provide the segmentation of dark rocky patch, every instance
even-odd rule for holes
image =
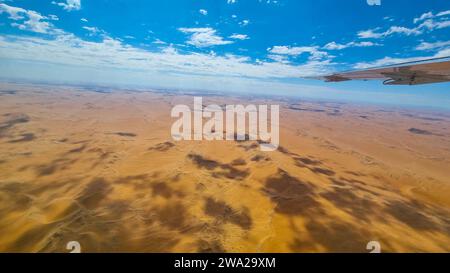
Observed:
[[[175,146],[175,144],[169,141],[165,141],[167,142],[160,143],[154,146],[149,148],[149,150],[154,150],[162,152],[167,151],[171,148]]]
[[[56,159],[51,162],[48,164],[43,164],[35,166],[34,167],[39,177],[40,176],[45,176],[50,175],[54,173],[58,170],[63,170],[69,168],[71,164],[75,163],[78,159],[72,159],[72,160],[64,158],[60,158],[62,159]]]
[[[18,92],[17,91],[13,90],[1,90],[0,92],[0,96],[5,95],[14,95]]]
[[[117,132],[113,134],[115,134],[123,137],[135,137],[138,135],[133,133],[127,132]]]
[[[27,194],[35,195],[39,195],[41,194],[50,192],[55,190],[56,191],[60,191],[61,189],[66,187],[69,188],[77,187],[81,180],[77,179],[71,179],[69,180],[56,180],[50,183],[47,183],[43,185],[39,184],[27,189]]]
[[[336,187],[331,191],[319,194],[323,197],[332,203],[338,208],[343,210],[347,212],[360,220],[364,220],[367,221],[369,215],[373,215],[373,212],[377,205],[371,201],[365,198],[360,197],[354,193],[352,188],[346,188]],[[339,181],[335,181],[338,185],[345,186],[345,184]]]
[[[12,115],[8,115],[8,119],[0,124],[0,137],[2,137],[5,132],[13,127],[18,124],[21,124],[26,123],[30,121],[30,119],[27,115],[23,114],[10,114]]]
[[[195,154],[188,154],[188,156],[187,157],[193,161],[198,167],[207,169],[208,170],[213,170],[218,167],[219,167],[220,163],[216,161],[204,158],[203,156]]]
[[[412,128],[408,129],[408,131],[414,134],[425,135],[432,135],[432,133],[426,130],[419,129],[415,128]]]
[[[387,212],[398,220],[404,223],[414,229],[424,230],[428,230],[432,231],[435,230],[439,230],[439,225],[427,216],[422,213],[426,208],[422,205],[416,202],[391,201],[387,203],[386,212]]]
[[[345,171],[346,173],[356,176],[360,177],[361,176],[366,176],[364,174],[352,171]]]
[[[223,164],[217,161],[205,158],[203,156],[195,154],[189,154],[187,157],[192,160],[192,162],[200,168],[203,168],[214,172],[211,174],[215,177],[225,177],[230,179],[241,180],[245,179],[249,174],[249,170],[241,170],[234,167],[229,164]]]
[[[253,156],[251,159],[251,161],[255,162],[259,162],[263,160],[266,161],[270,161],[271,159],[265,156],[261,155],[258,154],[258,155]]]
[[[316,112],[324,112],[326,111],[322,109],[308,108],[303,108],[299,106],[293,104],[288,107],[288,108],[292,110],[299,111]]]
[[[151,185],[153,196],[161,196],[167,199],[173,196],[173,190],[164,182],[155,182],[157,183],[152,183]]]
[[[277,150],[282,153],[285,154],[290,154],[289,150],[288,150],[285,148],[281,146],[279,146]]]
[[[406,113],[402,115],[417,119],[419,119],[427,121],[444,121],[446,120],[441,118],[427,117],[422,116]]]
[[[328,112],[327,115],[330,116],[342,116],[342,114],[339,110],[335,110],[332,112]]]
[[[101,178],[95,178],[87,185],[77,200],[81,204],[88,209],[93,209],[97,207],[103,199],[105,199],[108,194],[112,189],[105,179]]]
[[[235,210],[229,205],[222,201],[216,201],[211,198],[207,198],[204,209],[205,214],[213,217],[221,223],[229,222],[239,226],[244,229],[249,230],[252,225],[252,220],[249,215],[248,209],[244,208],[243,211],[239,212]]]
[[[84,144],[83,145],[77,148],[72,149],[67,152],[69,154],[75,153],[79,153],[83,151],[84,151],[87,146],[88,145]]]
[[[319,167],[313,167],[315,168],[311,168],[310,170],[316,173],[323,174],[328,176],[332,176],[335,175],[335,172],[331,170]]]
[[[146,180],[149,176],[146,174],[141,174],[139,175],[133,175],[129,176],[121,177],[115,180],[115,183],[122,184],[127,184],[131,183],[136,180],[143,181],[141,180]]]
[[[246,165],[246,161],[244,159],[241,158],[233,160],[230,164],[233,166],[242,166]]]
[[[311,220],[306,226],[310,235],[313,239],[313,241],[318,243],[327,249],[328,252],[367,252],[366,248],[367,242],[371,240],[371,235],[345,222],[339,222],[321,223]]]
[[[26,142],[34,140],[36,138],[34,134],[32,133],[27,133],[19,135],[21,136],[20,138],[9,141],[9,143],[15,143]]]
[[[253,150],[259,148],[259,145],[257,143],[253,143],[249,145],[238,145],[238,147],[242,148],[246,151]]]
[[[224,253],[226,252],[221,243],[217,240],[208,241],[203,239],[202,239],[197,242],[198,252],[201,253]]]
[[[306,157],[302,157],[298,156],[297,157],[293,157],[297,164],[298,164],[302,167],[304,167],[306,165],[311,165],[316,166],[321,164],[321,161],[312,159]]]
[[[277,175],[270,177],[266,180],[263,192],[269,196],[272,201],[276,204],[276,212],[289,215],[300,215],[306,213],[309,209],[318,207],[319,203],[315,200],[314,188],[310,183],[303,182],[296,178],[291,176],[283,170],[279,169]]]
[[[109,88],[103,87],[85,87],[84,89],[88,91],[94,92],[97,93],[106,94],[114,92]]]
[[[162,224],[167,227],[171,229],[177,230],[184,229],[185,227],[185,223],[187,219],[187,212],[185,206],[178,202],[176,203],[170,203],[162,208],[158,209],[158,218],[161,223]]]
[[[225,177],[229,179],[238,180],[242,180],[244,179],[250,174],[248,170],[241,170],[234,167],[228,164],[221,164],[220,167],[223,171],[216,171],[211,174],[215,177]]]
[[[359,184],[364,186],[368,185],[366,183],[356,179],[340,178],[343,180],[352,184]]]

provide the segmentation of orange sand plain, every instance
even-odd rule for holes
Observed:
[[[204,103],[231,104],[280,104],[280,148],[273,152],[261,152],[255,141],[190,141],[174,142],[169,133],[174,119],[169,117],[172,106],[180,103],[192,106],[194,97],[182,94],[95,89],[77,87],[13,84],[1,83],[0,88],[0,252],[68,252],[65,245],[70,241],[79,241],[84,252],[367,252],[366,245],[371,240],[379,241],[383,252],[450,252],[450,114],[374,106],[289,100],[249,99],[213,96],[204,97]]]

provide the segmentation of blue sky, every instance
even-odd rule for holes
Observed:
[[[313,98],[450,108],[450,83],[416,86],[384,86],[379,82],[324,83],[300,78],[345,70],[383,65],[432,57],[450,56],[450,0],[381,0],[381,6],[371,6],[364,0],[335,1],[331,0],[298,1],[294,0],[199,0],[155,1],[133,0],[0,0],[0,78],[37,80],[61,83],[71,83],[209,90],[228,92],[294,95]]]

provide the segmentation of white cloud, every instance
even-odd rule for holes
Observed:
[[[288,56],[284,55],[280,55],[270,54],[267,56],[270,60],[271,59],[277,62],[284,63],[289,63]]]
[[[9,14],[8,18],[15,21],[19,21],[24,20],[23,22],[15,22],[11,23],[11,26],[18,28],[22,30],[29,31],[46,34],[59,34],[63,33],[63,31],[54,27],[51,23],[46,20],[56,20],[59,18],[54,15],[49,15],[49,17],[44,16],[37,12],[32,10],[27,10],[22,8],[9,6],[0,2],[0,13],[5,12]]]
[[[52,1],[52,5],[53,4],[63,7],[63,9],[67,11],[80,10],[81,8],[81,0],[66,0],[66,2],[60,2]]]
[[[423,59],[422,57],[404,58],[399,58],[385,57],[381,59],[380,59],[370,62],[360,62],[354,65],[355,70],[356,69],[365,69],[369,68],[378,67],[395,64],[398,64],[406,62],[417,61]]]
[[[239,24],[243,26],[246,26],[251,22],[247,19],[244,20],[239,23]]]
[[[90,36],[96,35],[102,33],[103,33],[105,32],[96,27],[92,27],[84,26],[82,28],[88,31]]]
[[[382,37],[382,34],[380,33],[374,32],[377,30],[371,29],[367,30],[361,31],[360,30],[357,34],[359,38],[367,39],[372,38],[378,38]]]
[[[402,26],[392,26],[384,32],[378,32],[379,28],[360,31],[357,34],[359,38],[364,39],[375,39],[384,38],[394,34],[400,34],[408,36],[413,35],[418,35],[422,34],[426,31],[432,31],[438,29],[442,29],[450,26],[450,20],[443,16],[450,14],[450,10],[440,12],[435,15],[431,12],[424,13],[419,17],[413,19],[414,24],[421,23],[415,27],[411,28],[406,27]]]
[[[422,22],[417,28],[420,29],[427,29],[431,31],[436,29],[440,29],[448,27],[450,27],[450,19],[449,21],[447,17],[442,17],[445,16],[450,15],[450,10],[446,10],[448,11],[443,11],[436,14],[429,12],[422,14],[419,18],[415,18],[414,21],[415,24]]]
[[[269,52],[274,54],[289,55],[295,56],[299,55],[303,53],[309,53],[316,52],[318,48],[316,47],[306,46],[300,47],[280,46],[275,46],[273,47],[268,49]]]
[[[355,70],[356,69],[363,69],[375,67],[379,67],[383,66],[403,63],[407,62],[411,62],[429,59],[436,58],[445,57],[450,56],[450,48],[446,48],[448,49],[443,49],[439,51],[435,54],[431,56],[422,56],[406,58],[398,58],[386,57],[370,62],[361,62],[354,65]]]
[[[422,14],[420,17],[416,18],[415,17],[413,21],[415,24],[426,19],[433,18],[434,16],[432,12],[429,12]]]
[[[299,47],[281,46],[275,46],[267,49],[270,54],[273,55],[275,54],[278,55],[297,56],[307,52],[309,55],[309,60],[312,61],[319,61],[325,59],[330,59],[334,56],[330,56],[327,52],[321,51],[320,51],[318,46],[303,46]],[[274,59],[272,55],[271,59]]]
[[[440,41],[432,43],[427,42],[423,42],[416,47],[416,50],[429,50],[446,47],[450,47],[450,41]]]
[[[422,32],[421,27],[413,28],[408,28],[400,26],[391,26],[389,29],[383,32],[377,32],[376,33],[377,29],[371,29],[363,31],[361,31],[357,33],[358,37],[363,39],[374,38],[376,38],[374,39],[386,37],[395,34],[403,34],[408,36],[413,35],[417,35],[422,34]]]
[[[391,26],[389,30],[384,33],[385,36],[387,36],[398,33],[399,34],[404,34],[408,36],[411,35],[417,35],[422,34],[422,31],[418,29],[414,28],[411,29],[409,28],[398,26]]]
[[[335,56],[330,56],[327,52],[321,51],[313,51],[312,53],[311,51],[311,56],[309,58],[310,60],[314,60],[319,61],[326,58],[330,58],[330,59],[334,57]]]
[[[200,9],[199,12],[201,14],[206,16],[208,13],[208,11],[204,9]]]
[[[79,19],[83,22],[87,22],[89,21],[85,18],[84,18]]]
[[[443,16],[450,15],[450,10],[446,10],[448,11],[443,11],[438,13],[436,16],[437,17]]]
[[[27,20],[22,23],[12,23],[11,25],[20,29],[39,33],[48,33],[52,30],[52,26],[49,22],[45,21],[42,21],[46,19],[47,18],[38,13],[34,11],[27,11],[28,20]]]
[[[49,22],[47,17],[43,16],[36,12],[23,9],[9,9],[2,4],[2,12],[6,12],[13,18],[23,21],[15,22],[17,28],[48,34],[44,36],[38,37],[22,35],[6,35],[0,36],[0,59],[17,60],[19,64],[23,60],[39,65],[59,65],[73,71],[81,71],[88,68],[100,71],[133,71],[158,78],[163,76],[169,78],[168,83],[174,83],[170,78],[174,75],[182,75],[186,78],[199,77],[209,77],[209,81],[216,81],[220,79],[226,82],[240,82],[255,79],[259,81],[271,81],[275,79],[294,78],[328,73],[332,64],[329,60],[318,60],[327,54],[316,50],[310,51],[310,59],[302,64],[291,64],[282,60],[283,56],[279,54],[273,54],[272,59],[278,59],[278,62],[262,61],[252,61],[249,57],[229,54],[222,55],[187,52],[181,53],[172,46],[166,46],[157,51],[149,51],[131,46],[118,39],[111,38],[104,31],[92,26],[82,27],[92,35],[101,33],[102,41],[98,42],[88,41],[56,28]],[[219,36],[214,28],[180,28],[179,31],[191,35],[188,43],[201,47],[233,43]],[[233,34],[231,39],[247,39],[245,34]],[[134,73],[128,73],[128,77],[133,77]],[[154,43],[163,44],[159,39]],[[22,66],[25,72],[28,66]],[[261,83],[260,87],[266,85]],[[250,81],[245,83],[250,85]]]
[[[187,43],[191,45],[193,45],[197,47],[207,47],[219,45],[224,45],[233,43],[234,42],[225,40],[220,36],[216,34],[216,30],[208,27],[206,28],[179,28],[178,30],[182,32],[187,34],[191,34],[190,38]]]
[[[241,40],[245,40],[250,38],[247,35],[243,34],[234,34],[230,36],[229,37],[229,38],[234,39]]]
[[[84,26],[82,28],[90,32],[94,33],[99,31],[100,30],[96,27],[92,27]]]
[[[429,19],[431,20],[427,20],[421,24],[418,28],[426,28],[429,30],[441,29],[443,28],[450,27],[450,20],[442,21],[436,21]]]
[[[47,16],[49,17],[49,19],[56,21],[60,20],[58,19],[60,18],[55,15],[51,14]]]
[[[437,13],[435,16],[432,12],[428,12],[423,14],[419,17],[418,18],[414,18],[413,22],[416,24],[427,19],[431,19],[443,16],[450,15],[450,10],[446,10],[448,11],[444,11]]]
[[[24,18],[24,14],[27,13],[27,10],[23,9],[24,8],[14,7],[10,6],[3,3],[0,3],[0,14],[5,13],[3,12],[8,13],[9,17],[7,18],[14,20],[19,20]]]
[[[71,34],[63,34],[51,39],[47,39],[36,37],[16,36],[10,35],[0,37],[0,58],[5,58],[59,64],[67,66],[78,66],[91,67],[102,70],[107,68],[140,71],[147,73],[169,73],[190,74],[227,77],[243,77],[263,79],[300,77],[328,73],[331,64],[329,60],[323,61],[312,60],[300,65],[292,65],[281,63],[266,62],[254,63],[246,56],[227,55],[223,56],[197,53],[181,53],[169,46],[158,52],[148,51],[128,45],[116,39],[106,36],[99,42],[85,41]]]
[[[329,43],[324,46],[324,49],[331,50],[341,50],[346,48],[355,47],[365,47],[380,46],[380,44],[375,43],[367,41],[361,42],[351,42],[344,44],[340,44],[333,41]]]
[[[235,0],[227,0],[227,4],[234,4],[238,1]]]
[[[278,1],[276,0],[259,0],[260,3],[271,4],[278,4]]]
[[[179,28],[178,30],[184,33],[190,33],[207,32],[213,30],[212,28],[207,27],[203,28],[202,27],[198,28]]]
[[[167,44],[167,43],[159,39],[155,39],[152,43],[155,44]]]

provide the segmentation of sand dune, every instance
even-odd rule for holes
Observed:
[[[0,87],[0,252],[68,252],[65,248],[68,241],[79,241],[84,252],[367,252],[366,243],[377,239],[385,252],[450,252],[450,113],[337,103],[210,96],[204,97],[204,104],[280,104],[280,147],[275,152],[261,152],[257,141],[173,141],[170,135],[170,109],[177,104],[192,104],[194,98],[187,94],[120,90],[101,92],[87,88],[3,83]]]

